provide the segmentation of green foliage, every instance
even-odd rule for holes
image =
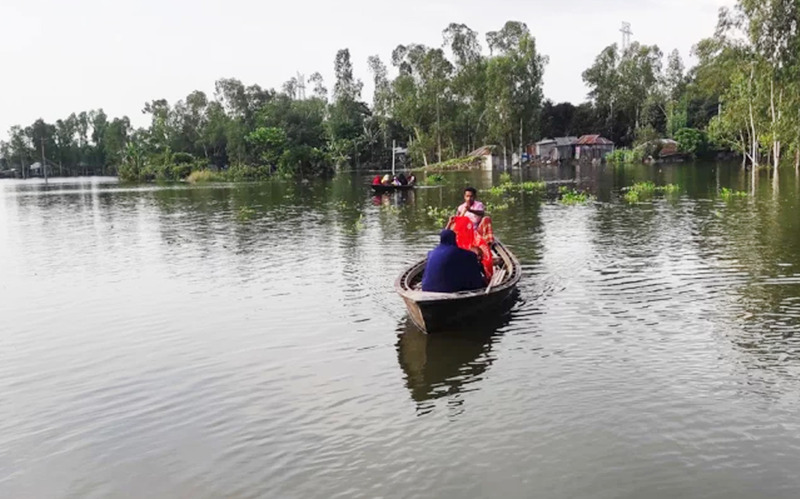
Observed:
[[[570,205],[585,204],[594,200],[594,196],[587,193],[563,186],[559,188],[560,202],[565,205]]]
[[[250,221],[257,212],[252,208],[247,206],[241,206],[236,212],[236,219],[241,222]]]
[[[434,173],[427,175],[424,181],[424,185],[431,186],[435,186],[442,185],[446,183],[446,179],[443,175]]]
[[[669,184],[662,186],[657,186],[651,181],[637,182],[632,186],[622,189],[626,192],[623,197],[626,202],[631,203],[636,203],[651,198],[657,193],[662,193],[673,194],[679,192],[679,186],[673,184]]]
[[[452,210],[446,208],[431,206],[427,206],[426,213],[428,217],[435,221],[438,225],[443,226],[449,219],[453,214]]]
[[[679,147],[679,151],[692,155],[693,157],[697,157],[705,152],[707,145],[707,138],[705,132],[691,128],[682,128],[675,133],[675,139],[678,143]]]
[[[729,201],[736,198],[741,198],[748,197],[748,193],[743,191],[732,190],[732,189],[725,187],[721,187],[719,194],[722,199]]]
[[[608,154],[605,158],[608,164],[616,165],[635,164],[641,164],[644,158],[644,149],[642,148],[629,149],[621,148],[622,149],[617,149]]]
[[[512,178],[510,174],[506,172],[505,172],[500,175],[499,180],[501,184],[508,184],[512,183]]]
[[[467,157],[456,158],[438,163],[431,164],[426,167],[418,169],[417,171],[434,171],[441,172],[452,171],[469,170],[477,168],[483,163],[483,158],[478,157],[466,156]]]
[[[538,192],[546,190],[546,184],[544,181],[540,181],[536,182],[529,181],[523,183],[519,185],[522,191],[531,192]]]
[[[186,179],[187,182],[193,184],[197,183],[216,182],[226,181],[225,175],[219,172],[206,169],[192,171]]]

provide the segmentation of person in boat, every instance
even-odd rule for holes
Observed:
[[[469,218],[477,234],[490,246],[494,244],[493,228],[491,218],[485,214],[485,208],[482,202],[478,201],[477,196],[477,190],[473,187],[466,187],[464,190],[464,203],[457,208],[457,216],[463,216]],[[453,219],[450,220],[452,225]]]
[[[408,182],[404,174],[402,173],[400,173],[397,177],[400,183],[400,185],[404,186],[408,184]]]
[[[394,176],[392,180],[392,185],[395,186],[399,186],[402,184],[397,176]]]
[[[373,179],[372,181],[372,185],[380,185],[381,183],[381,179],[380,175],[376,175]]]
[[[408,185],[414,185],[416,182],[416,178],[414,174],[412,174],[414,173],[410,174],[407,180],[408,181]]]
[[[486,282],[481,271],[481,266],[474,252],[459,248],[456,243],[456,233],[449,229],[444,229],[440,235],[440,244],[433,250],[429,252],[422,280],[422,291],[429,292],[451,293],[477,289],[484,287]]]
[[[389,174],[387,172],[382,179],[381,184],[384,185],[391,185],[391,178]]]
[[[459,244],[462,248],[474,251],[478,256],[484,268],[484,273],[489,279],[493,274],[493,257],[491,249],[495,243],[491,218],[485,214],[485,207],[477,198],[477,190],[471,186],[464,189],[464,203],[458,207],[456,216],[451,218],[447,227],[452,229],[458,233]],[[471,234],[464,234],[464,231],[471,231]]]

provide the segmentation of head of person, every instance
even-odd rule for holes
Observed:
[[[449,229],[443,229],[440,234],[440,244],[446,246],[456,246],[456,233]]]
[[[477,198],[477,190],[473,187],[467,187],[464,191],[464,201],[468,204],[466,205],[471,205]]]

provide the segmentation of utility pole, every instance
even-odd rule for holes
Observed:
[[[631,25],[629,22],[623,22],[621,30],[620,30],[623,35],[622,42],[622,48],[623,54],[627,50],[630,45],[631,37],[632,36]]]
[[[41,140],[42,163],[42,167],[44,175],[45,182],[47,185],[48,179],[47,172],[47,168],[45,156],[44,140],[43,136],[40,140]]]
[[[305,100],[306,96],[305,89],[306,91],[305,80],[305,75],[301,74],[298,71],[297,76],[297,94],[298,100]]]
[[[519,165],[520,169],[522,169],[523,163],[522,157],[523,151],[523,120],[524,119],[520,118],[520,133],[519,154]]]
[[[394,178],[395,172],[395,168],[396,148],[396,140],[393,140],[392,149],[392,174]]]

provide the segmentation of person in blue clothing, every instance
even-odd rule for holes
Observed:
[[[486,285],[482,272],[480,263],[475,253],[459,248],[456,244],[456,235],[454,231],[446,229],[441,232],[439,245],[429,253],[422,281],[422,290],[428,292],[438,292],[447,293],[478,289]]]

